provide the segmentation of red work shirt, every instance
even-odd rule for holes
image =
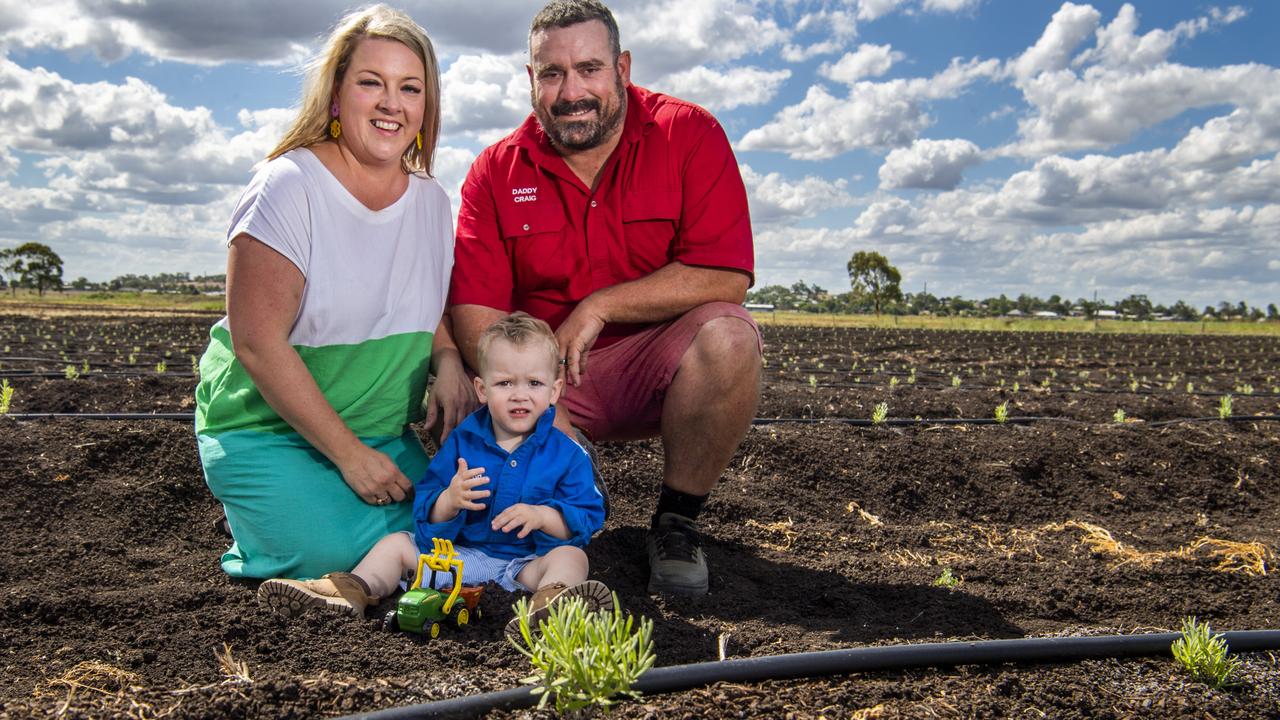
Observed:
[[[450,303],[476,304],[508,312],[522,310],[557,327],[581,300],[597,290],[645,276],[672,262],[754,273],[753,243],[744,184],[724,130],[708,112],[690,103],[632,86],[628,90],[628,107],[619,143],[603,168],[595,191],[583,183],[556,152],[534,115],[509,136],[483,151],[473,164],[462,188]],[[644,326],[609,323],[601,333],[596,346],[606,345]]]

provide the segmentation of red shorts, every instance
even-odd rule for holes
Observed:
[[[703,325],[709,321],[722,317],[739,317],[754,330],[761,354],[763,347],[758,327],[748,311],[740,305],[724,302],[714,302],[699,306],[670,321],[649,327],[602,348],[588,350],[586,371],[579,386],[567,385],[557,405],[571,413],[575,425],[593,441],[629,440],[658,435],[664,398],[684,354]]]

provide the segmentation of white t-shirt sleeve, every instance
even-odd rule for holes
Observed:
[[[233,214],[226,239],[227,244],[242,234],[246,234],[274,249],[297,266],[303,275],[307,276],[312,244],[309,202],[306,190],[306,179],[300,168],[289,158],[278,158],[269,162],[257,172],[240,198]]]

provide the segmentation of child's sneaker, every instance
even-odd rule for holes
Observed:
[[[540,623],[548,617],[553,604],[575,597],[585,600],[588,612],[605,610],[612,608],[612,594],[608,587],[600,581],[589,580],[572,586],[567,586],[562,583],[554,583],[540,589],[534,593],[529,603],[530,613],[530,628],[536,635]],[[505,630],[508,637],[518,642],[521,638],[518,615],[509,621]]]
[[[303,581],[288,579],[270,579],[263,582],[258,589],[259,602],[281,616],[295,617],[311,609],[315,609],[357,617],[362,617],[367,606],[378,604],[379,598],[371,596],[367,584],[359,577],[349,573],[329,573],[319,579]]]

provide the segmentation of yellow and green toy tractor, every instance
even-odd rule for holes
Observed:
[[[442,623],[451,622],[460,628],[481,617],[481,610],[478,603],[483,591],[483,586],[462,586],[463,561],[457,558],[452,542],[435,538],[433,542],[433,554],[420,554],[416,576],[412,585],[399,599],[395,609],[388,611],[383,622],[383,628],[389,631],[402,630],[425,635],[433,639],[439,636]],[[434,588],[437,572],[448,572],[452,577],[452,586],[438,590]],[[430,570],[429,582],[423,582],[426,570]]]

